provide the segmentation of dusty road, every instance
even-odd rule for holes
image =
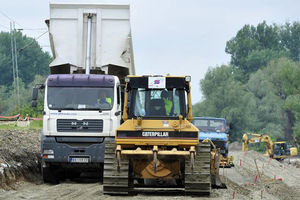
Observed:
[[[132,196],[110,196],[102,194],[102,186],[98,183],[87,183],[65,182],[58,185],[50,185],[44,184],[38,185],[31,183],[21,182],[23,183],[19,183],[16,190],[4,191],[0,191],[0,199],[56,199],[67,200],[71,199],[75,200],[80,199],[138,199],[174,199],[189,199],[193,197],[187,197],[180,194],[176,194],[172,193],[162,195],[153,193],[149,194],[140,194]],[[221,191],[215,190],[210,198],[202,198],[205,199],[231,199],[231,194],[227,195],[225,190]]]
[[[260,199],[261,195],[261,190],[263,187],[263,199],[272,199],[286,200],[299,199],[300,195],[300,169],[286,163],[279,163],[278,161],[272,160],[257,152],[248,152],[246,156],[243,152],[236,151],[231,153],[235,158],[236,167],[229,169],[221,169],[220,173],[229,188],[225,189],[213,189],[212,193],[210,197],[198,197],[196,198],[207,199],[232,199],[234,192],[236,199]],[[103,195],[102,190],[102,185],[97,182],[79,182],[84,180],[79,180],[75,181],[66,181],[57,185],[53,185],[38,183],[32,183],[25,181],[19,181],[14,185],[14,189],[6,190],[0,190],[0,199],[63,199],[61,200],[71,199],[75,200],[80,199],[157,199],[195,199],[196,197],[184,196],[182,194],[171,193],[157,194],[153,193],[149,194],[140,194],[132,196],[113,196]],[[257,171],[254,161],[256,158],[258,169],[261,175],[262,185],[258,176],[256,179]]]
[[[288,200],[300,199],[300,174],[299,159],[293,159],[291,165],[286,161],[281,163],[275,160],[272,160],[260,153],[251,151],[246,154],[240,151],[241,147],[237,145],[230,150],[230,154],[234,156],[235,167],[228,169],[220,169],[220,176],[227,185],[227,189],[213,189],[210,197],[198,197],[184,196],[180,193],[162,193],[140,194],[132,196],[113,196],[103,195],[102,190],[102,185],[97,181],[91,181],[83,179],[78,179],[72,181],[68,180],[56,185],[43,184],[40,177],[38,168],[39,158],[39,131],[20,132],[12,131],[0,132],[0,199],[60,199],[65,200],[70,199],[74,200],[85,199],[174,199],[214,199],[218,200],[233,199],[234,193],[236,199],[261,199],[261,192],[262,190],[263,199]],[[16,144],[21,148],[14,148]],[[256,159],[257,169],[254,161]]]

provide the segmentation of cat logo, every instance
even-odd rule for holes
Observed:
[[[142,136],[145,137],[168,137],[169,136],[169,132],[142,132]]]

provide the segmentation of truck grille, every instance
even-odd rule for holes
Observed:
[[[57,122],[57,131],[60,132],[102,132],[103,130],[103,120],[85,120],[67,119],[58,119]]]

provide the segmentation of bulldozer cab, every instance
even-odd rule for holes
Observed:
[[[288,146],[286,142],[275,142],[274,145],[274,156],[279,156],[288,155],[290,154]]]
[[[163,188],[180,188],[187,194],[209,194],[211,190],[211,186],[219,184],[219,158],[217,154],[211,155],[211,147],[210,143],[204,142],[199,143],[199,130],[191,123],[192,119],[192,108],[190,86],[191,77],[187,76],[128,76],[125,80],[126,84],[123,114],[122,118],[124,122],[116,131],[115,143],[106,143],[103,185],[105,194],[128,194],[132,191],[139,191],[139,188],[144,188],[161,187],[163,182]]]
[[[136,119],[140,117],[144,119],[178,119],[179,115],[183,119],[192,117],[188,115],[189,110],[191,112],[188,107],[190,103],[189,98],[190,98],[189,87],[189,82],[185,80],[191,78],[179,77],[170,77],[154,76],[152,77],[144,76],[142,77],[128,77],[127,82],[127,91],[126,89],[127,100],[124,105],[125,116],[123,114],[123,120],[129,119],[133,118]]]
[[[130,118],[142,117],[145,118],[172,118],[177,117],[181,115],[186,118],[185,97],[185,91],[182,89],[173,88],[159,89],[137,88],[131,91],[132,97],[130,113]]]
[[[116,131],[116,143],[124,145],[160,145],[188,147],[197,145],[199,142],[198,138],[199,130],[191,123],[192,119],[192,109],[190,87],[190,76],[181,76],[177,77],[173,76],[128,76],[126,79],[126,90],[124,100],[124,106],[122,118],[124,122]]]
[[[274,145],[274,155],[275,159],[277,157],[281,158],[293,156],[297,156],[298,154],[298,149],[295,147],[291,145],[284,141],[279,141],[281,142],[275,142]]]

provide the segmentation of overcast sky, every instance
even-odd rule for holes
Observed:
[[[225,53],[225,49],[226,41],[234,37],[238,30],[246,24],[256,25],[264,20],[269,24],[275,23],[280,24],[287,22],[299,21],[300,17],[300,0],[294,0],[216,0],[115,0],[81,1],[58,0],[50,2],[88,2],[111,3],[119,2],[131,4],[131,24],[133,39],[136,72],[140,75],[145,74],[151,74],[192,75],[192,89],[193,103],[199,102],[202,98],[199,85],[199,81],[204,77],[208,68],[224,64],[228,64],[230,60],[230,56]],[[0,15],[0,31],[8,31],[9,25],[9,20],[4,14],[16,22],[16,28],[24,28],[23,32],[29,36],[33,37],[37,37],[47,30],[44,20],[49,18],[49,1],[45,0],[1,0]],[[38,40],[45,50],[50,51],[47,33]]]

